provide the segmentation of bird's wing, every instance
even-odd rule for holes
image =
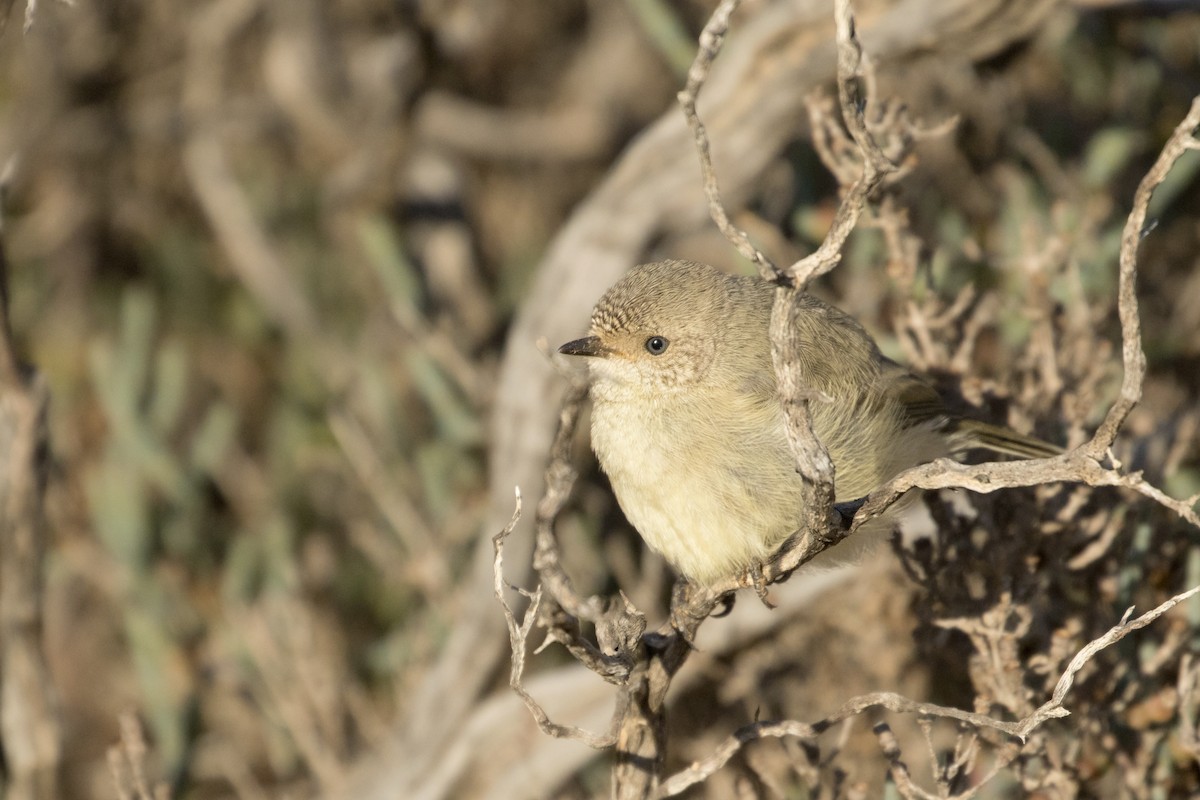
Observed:
[[[882,365],[881,376],[888,394],[898,402],[904,422],[911,426],[928,425],[941,433],[952,451],[959,452],[976,447],[1022,458],[1038,458],[1054,456],[1062,452],[1061,448],[1031,436],[1024,435],[1000,425],[994,425],[977,420],[964,418],[949,411],[937,391],[928,382],[894,362],[888,361]]]
[[[948,418],[948,412],[942,399],[932,385],[895,362],[884,358],[880,376],[885,395],[895,401],[899,406],[903,421],[910,426],[915,426],[944,421]]]

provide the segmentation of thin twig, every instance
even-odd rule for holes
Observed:
[[[1017,735],[1024,739],[1045,720],[1069,715],[1062,704],[1073,683],[1075,676],[1082,668],[1097,653],[1122,639],[1131,632],[1145,627],[1175,606],[1200,592],[1200,585],[1174,596],[1150,611],[1130,621],[1134,608],[1127,609],[1120,622],[1103,635],[1094,640],[1076,654],[1059,680],[1049,701],[1019,724]]]
[[[1146,370],[1146,361],[1141,341],[1140,316],[1136,292],[1137,254],[1141,241],[1147,233],[1146,219],[1152,194],[1169,173],[1183,153],[1200,145],[1196,137],[1200,124],[1200,95],[1192,101],[1189,112],[1177,126],[1165,144],[1158,158],[1139,184],[1132,208],[1122,233],[1119,261],[1118,309],[1122,333],[1122,357],[1124,372],[1119,396],[1090,442],[1083,446],[1084,452],[1098,460],[1102,459],[1131,411],[1140,399]]]
[[[1147,210],[1154,191],[1185,151],[1197,147],[1196,129],[1200,126],[1200,96],[1194,99],[1189,112],[1165,144],[1158,159],[1140,183],[1123,234],[1120,261],[1118,308],[1122,324],[1123,380],[1120,394],[1091,440],[1075,450],[1050,459],[966,465],[944,459],[908,469],[872,493],[855,517],[852,529],[881,514],[910,489],[964,488],[985,493],[1001,489],[1057,482],[1078,482],[1093,486],[1120,486],[1148,497],[1196,527],[1200,527],[1195,498],[1177,501],[1143,479],[1140,473],[1122,473],[1118,465],[1108,467],[1101,464],[1127,416],[1141,396],[1145,372],[1145,359],[1141,344],[1141,332],[1136,291],[1137,251],[1144,229]]]
[[[560,552],[552,524],[569,498],[577,476],[571,457],[571,446],[586,395],[586,386],[581,383],[571,386],[563,400],[559,414],[559,421],[545,473],[545,491],[536,509],[535,522],[536,539],[534,557],[534,567],[551,596],[570,614],[580,619],[595,622],[605,610],[602,598],[580,598],[560,562]]]
[[[878,707],[897,713],[913,714],[955,720],[975,727],[996,730],[1024,743],[1035,730],[1048,720],[1068,716],[1069,712],[1063,704],[1077,674],[1096,654],[1119,641],[1132,632],[1150,624],[1175,606],[1200,592],[1199,585],[1179,594],[1133,620],[1129,619],[1131,608],[1118,624],[1080,650],[1063,673],[1049,701],[1028,716],[1016,722],[998,720],[986,715],[934,704],[917,702],[890,692],[866,694],[849,700],[831,715],[814,723],[791,721],[758,722],[740,728],[717,747],[710,755],[663,781],[657,797],[671,797],[706,779],[724,766],[746,744],[757,739],[788,737],[812,740],[842,721]]]
[[[730,17],[742,0],[723,0],[711,16],[701,32],[696,57],[688,71],[685,87],[677,96],[694,138],[711,215],[717,226],[743,257],[755,264],[763,274],[778,276],[778,268],[750,240],[747,234],[731,221],[721,199],[718,181],[712,162],[710,144],[705,126],[699,118],[696,106],[700,92],[728,31]]]
[[[985,494],[1002,489],[1026,487],[1058,482],[1080,483],[1095,487],[1108,486],[1126,488],[1148,497],[1192,524],[1200,527],[1200,519],[1194,507],[1194,500],[1178,500],[1170,497],[1144,480],[1140,473],[1123,473],[1116,469],[1105,467],[1078,451],[1073,451],[1048,459],[996,462],[971,465],[945,459],[923,464],[905,471],[871,493],[854,518],[851,532],[884,513],[907,492],[913,489],[927,490],[957,488]]]
[[[829,231],[816,251],[789,266],[783,273],[789,285],[802,292],[811,280],[827,273],[840,263],[845,242],[857,224],[871,194],[896,168],[895,163],[882,152],[867,125],[864,114],[865,103],[860,103],[856,88],[856,80],[864,63],[864,55],[856,34],[853,13],[849,0],[836,0],[834,7],[837,44],[837,80],[839,103],[843,120],[862,157],[862,171],[843,196]]]
[[[554,723],[540,705],[524,687],[523,681],[528,639],[533,626],[537,619],[543,595],[542,586],[532,592],[507,584],[503,576],[503,542],[513,531],[520,518],[522,505],[521,493],[518,487],[515,493],[515,507],[513,515],[508,525],[493,537],[494,553],[494,592],[503,609],[509,633],[511,656],[510,686],[522,699],[542,731],[547,735],[580,741],[596,749],[606,749],[616,744],[615,734],[598,735],[577,727]],[[505,595],[505,587],[515,590],[530,600],[530,606],[525,613],[524,619],[519,625]]]
[[[802,517],[795,537],[801,542],[802,553],[775,561],[773,578],[786,573],[845,536],[848,529],[833,509],[835,494],[835,468],[827,450],[813,430],[809,405],[811,392],[804,379],[801,359],[804,343],[800,339],[796,316],[806,313],[800,303],[809,280],[832,269],[840,261],[842,248],[866,204],[869,194],[887,174],[891,165],[874,143],[852,89],[864,56],[856,36],[849,0],[835,0],[835,15],[837,46],[837,86],[843,118],[862,155],[863,171],[843,199],[829,231],[818,250],[774,276],[780,281],[773,304],[769,330],[773,365],[777,376],[778,394],[784,411],[787,437],[802,484]],[[766,577],[760,577],[756,585],[760,598],[765,596]]]

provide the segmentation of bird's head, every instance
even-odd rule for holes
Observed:
[[[561,345],[559,353],[587,357],[596,391],[648,391],[651,398],[700,385],[714,377],[711,373],[720,360],[723,343],[727,341],[731,317],[730,286],[733,279],[706,265],[683,261],[664,261],[635,267],[605,293],[592,314],[590,335]]]

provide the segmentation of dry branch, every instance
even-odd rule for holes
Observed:
[[[521,494],[517,488],[513,515],[508,525],[492,538],[495,553],[493,590],[502,607],[509,632],[510,646],[512,650],[510,680],[510,686],[521,698],[543,732],[548,735],[580,741],[596,749],[605,749],[615,744],[616,738],[611,734],[601,736],[574,726],[559,725],[551,721],[548,714],[524,687],[523,678],[529,637],[540,611],[544,587],[540,585],[534,593],[506,583],[503,573],[503,548],[505,539],[512,533],[521,515]],[[516,591],[531,602],[522,622],[518,623],[505,594],[506,587]]]
[[[702,88],[707,80],[713,63],[720,51],[729,28],[730,18],[742,0],[722,0],[711,16],[701,32],[696,56],[688,71],[685,88],[678,93],[678,99],[692,134],[700,162],[705,193],[710,214],[716,225],[742,256],[754,264],[764,273],[777,273],[777,268],[750,240],[748,235],[732,222],[721,199],[719,187],[711,156],[711,148],[706,128],[700,118],[696,106]]]
[[[1146,220],[1149,204],[1154,191],[1163,181],[1185,151],[1200,147],[1197,132],[1200,127],[1200,95],[1193,100],[1188,114],[1176,127],[1154,164],[1140,182],[1121,238],[1118,305],[1122,335],[1122,358],[1124,373],[1119,396],[1090,442],[1084,447],[1084,451],[1096,460],[1102,459],[1115,440],[1117,433],[1133,408],[1141,398],[1146,368],[1145,356],[1141,343],[1141,325],[1136,292],[1137,254],[1140,243],[1147,233]]]
[[[847,533],[847,524],[834,508],[835,468],[826,448],[813,431],[809,403],[813,401],[811,390],[803,382],[800,355],[803,347],[795,320],[809,280],[834,268],[840,260],[842,248],[866,206],[870,194],[896,167],[883,155],[864,121],[864,110],[858,103],[853,88],[865,60],[854,29],[855,25],[849,0],[835,0],[834,9],[837,45],[837,84],[841,115],[862,157],[862,172],[845,192],[832,225],[818,250],[775,275],[780,282],[772,310],[769,334],[780,399],[785,414],[787,438],[803,481],[803,514],[792,540],[802,544],[794,557],[790,554],[772,564],[773,578],[783,575],[821,551],[839,542]],[[765,580],[759,578],[758,589],[762,598]]]
[[[956,720],[978,728],[992,729],[1013,737],[1023,744],[1032,732],[1048,720],[1067,716],[1071,713],[1063,705],[1075,676],[1096,654],[1119,641],[1132,632],[1147,626],[1180,603],[1200,593],[1199,586],[1176,595],[1153,609],[1131,620],[1132,608],[1128,610],[1122,620],[1102,636],[1092,641],[1078,652],[1060,678],[1050,699],[1033,713],[1016,722],[1005,722],[985,715],[928,703],[916,702],[892,693],[877,693],[853,698],[832,714],[814,724],[792,721],[760,722],[745,726],[730,736],[709,756],[663,781],[656,797],[671,797],[705,780],[721,768],[749,742],[764,738],[792,737],[814,741],[820,734],[845,720],[875,708],[883,708],[893,712]],[[884,737],[881,741],[885,755],[895,764],[900,752],[893,749],[894,740]],[[982,783],[971,790],[955,797],[965,798],[973,795]],[[916,796],[931,796],[921,791]]]
[[[685,89],[678,97],[694,137],[711,214],[719,229],[743,256],[757,265],[763,278],[779,282],[770,322],[772,355],[789,443],[796,460],[796,470],[803,478],[803,516],[788,546],[765,570],[719,590],[729,590],[750,582],[764,598],[766,584],[785,576],[820,552],[839,542],[850,532],[849,516],[833,506],[835,469],[826,449],[813,432],[809,402],[823,402],[803,382],[799,356],[803,343],[799,341],[795,315],[802,312],[799,302],[810,281],[832,270],[842,259],[842,250],[876,189],[900,172],[898,163],[904,161],[913,142],[928,132],[918,132],[896,103],[881,103],[873,92],[860,96],[859,79],[869,88],[875,87],[874,73],[856,34],[853,13],[848,0],[835,0],[834,13],[837,49],[837,90],[839,110],[854,148],[842,147],[859,166],[845,191],[827,235],[817,250],[782,270],[750,243],[749,237],[732,223],[722,203],[706,130],[695,109],[698,96],[727,29],[729,17],[739,0],[726,0],[716,9],[702,35],[700,47]],[[816,111],[818,100],[809,101],[810,113],[816,120],[824,116]],[[889,154],[885,154],[875,136],[887,137]],[[827,141],[836,135],[827,132]]]
[[[1137,249],[1144,234],[1147,209],[1154,191],[1184,152],[1200,146],[1195,134],[1200,125],[1200,98],[1198,96],[1163,148],[1157,160],[1140,183],[1123,232],[1120,261],[1118,306],[1122,327],[1122,356],[1124,372],[1120,394],[1091,440],[1072,451],[1051,459],[966,465],[944,459],[909,469],[872,493],[855,518],[853,529],[881,514],[910,489],[963,488],[985,493],[1001,489],[1057,482],[1078,482],[1093,486],[1118,486],[1133,490],[1167,508],[1191,524],[1200,527],[1200,519],[1195,508],[1200,496],[1178,501],[1145,481],[1139,473],[1123,473],[1118,464],[1103,463],[1121,425],[1141,396],[1145,365],[1136,292]]]

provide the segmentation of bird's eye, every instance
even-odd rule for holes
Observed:
[[[666,351],[669,343],[667,339],[661,336],[653,336],[646,340],[645,346],[648,352],[653,355],[660,355]]]

